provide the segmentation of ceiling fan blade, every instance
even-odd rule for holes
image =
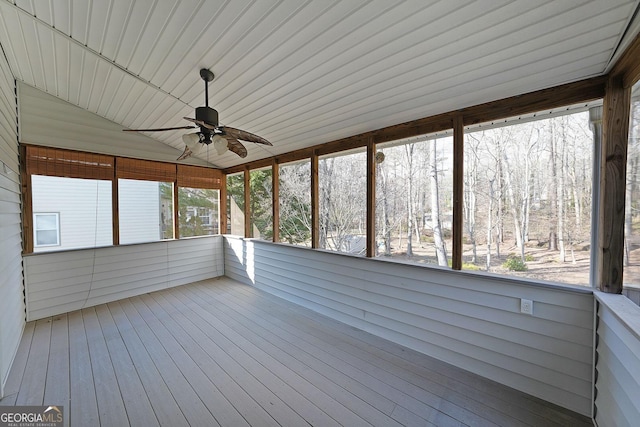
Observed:
[[[197,128],[194,126],[181,126],[179,127],[162,128],[144,129],[123,129],[123,131],[128,132],[147,132],[166,131],[175,130],[186,129],[190,129]]]
[[[271,146],[272,144],[267,140],[259,136],[246,131],[241,130],[226,126],[222,126],[218,128],[228,135],[234,138],[249,142],[258,143]]]
[[[217,128],[216,127],[205,122],[201,120],[191,118],[187,117],[184,117],[184,119],[192,122],[202,127],[204,127],[211,130],[215,130]]]
[[[224,135],[224,136],[228,143],[227,146],[229,150],[235,153],[242,158],[245,158],[247,155],[247,149],[236,139],[228,135]]]
[[[183,152],[177,159],[177,161],[180,161],[185,159],[189,157],[193,154],[192,150],[187,146],[185,146],[185,150]]]

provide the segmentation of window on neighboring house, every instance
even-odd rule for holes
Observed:
[[[34,213],[34,245],[37,247],[41,247],[60,246],[60,236],[59,213]]]
[[[512,120],[480,125],[466,130],[464,144],[464,216],[463,269],[488,271],[500,274],[581,285],[589,285],[592,191],[593,150],[594,140],[589,121],[589,113],[583,104],[578,110],[567,108],[533,114]]]
[[[319,248],[360,255],[366,254],[366,152],[361,149],[348,154],[332,155],[319,158],[318,164],[319,186],[319,208],[320,212],[319,225]]]

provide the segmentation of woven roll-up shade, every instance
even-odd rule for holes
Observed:
[[[203,167],[183,165],[177,165],[178,168],[177,183],[179,187],[199,188],[208,189],[220,189],[222,180],[222,172],[219,170]]]
[[[163,182],[174,182],[176,179],[176,165],[174,164],[143,160],[118,157],[116,163],[116,178],[128,179],[147,180]]]
[[[43,175],[76,178],[112,180],[114,175],[114,157],[106,155],[74,151],[55,148],[35,146],[26,146],[26,170],[28,175]]]

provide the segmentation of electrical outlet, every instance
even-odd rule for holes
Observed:
[[[533,301],[531,300],[525,299],[521,299],[521,313],[532,315],[533,315]]]

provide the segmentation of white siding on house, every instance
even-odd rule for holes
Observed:
[[[150,181],[132,180],[124,179],[118,179],[118,194],[119,200],[118,204],[120,237],[120,243],[123,244],[158,241],[162,239],[162,227],[159,182]]]
[[[102,248],[34,254],[24,257],[27,315],[28,320],[34,320],[157,290],[181,285],[224,275],[224,252],[221,235],[196,238]]]
[[[597,390],[595,402],[596,409],[595,420],[599,426],[614,426],[619,427],[630,426],[637,426],[640,419],[640,308],[623,295],[615,295],[595,292],[598,303],[597,352],[598,356],[596,367],[598,373],[595,386]]]
[[[593,296],[590,289],[537,284],[483,274],[474,274],[374,260],[293,246],[225,236],[225,273],[228,277],[252,285],[346,323],[496,381],[586,415],[591,415],[593,338]],[[520,298],[534,300],[534,316],[520,314]]]
[[[34,252],[106,246],[113,245],[112,232],[112,183],[107,181],[32,175],[32,203],[34,215],[40,213],[59,213],[59,221],[60,245],[56,246],[34,247]]]
[[[22,270],[21,207],[20,203],[19,164],[15,90],[14,79],[4,56],[0,54],[0,398],[4,393],[4,386],[24,328],[23,275]]]

